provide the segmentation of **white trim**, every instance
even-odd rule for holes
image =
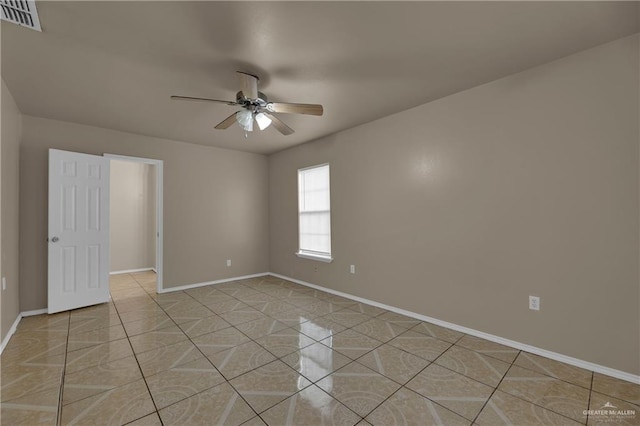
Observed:
[[[497,336],[470,328],[416,313],[346,293],[285,276],[270,272],[269,275],[297,283],[312,288],[385,309],[404,315],[441,326],[467,334],[511,347],[581,368],[585,369],[630,382],[636,384],[640,384],[640,375],[636,375],[626,372],[579,359],[533,346]]]
[[[103,156],[111,159],[132,162],[151,164],[156,166],[156,227],[157,231],[156,260],[155,271],[157,275],[156,279],[157,283],[156,288],[157,293],[163,293],[163,205],[163,160],[151,159],[149,158],[135,157],[105,153]]]
[[[47,309],[40,309],[38,310],[26,311],[21,313],[22,318],[23,317],[26,317],[44,314],[49,312],[48,311]]]
[[[15,332],[20,321],[22,317],[22,313],[19,313],[17,317],[0,345],[0,354],[2,353],[9,341]]]
[[[131,269],[127,270],[115,271],[110,272],[110,275],[115,275],[119,274],[132,273],[141,272],[152,271],[156,273],[155,268],[149,267],[147,268]]]
[[[191,289],[205,286],[225,283],[233,281],[246,279],[260,277],[270,275],[269,271],[268,272],[260,273],[242,276],[229,278],[218,280],[198,283],[190,284],[174,287],[167,288],[163,289],[160,293],[166,293]]]
[[[316,255],[302,252],[299,251],[294,254],[298,257],[312,260],[319,261],[327,263],[331,263],[333,261],[333,257],[327,256]]]

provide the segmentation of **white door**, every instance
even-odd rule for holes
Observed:
[[[48,314],[106,302],[109,300],[109,187],[110,177],[109,160],[99,156],[49,149],[49,156],[48,292]]]

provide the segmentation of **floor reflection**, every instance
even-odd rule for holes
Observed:
[[[329,375],[333,370],[332,366],[333,364],[332,349],[326,345],[314,345],[308,346],[300,350],[300,375],[307,377],[323,377]],[[317,340],[329,334],[329,337],[322,342],[331,346],[333,335],[333,330],[327,329],[301,316],[300,330],[303,334]],[[319,407],[327,403],[326,399],[330,397],[325,394],[326,398],[318,394],[317,401],[309,401],[314,407]],[[298,386],[300,390],[304,386],[305,380],[299,380]],[[331,379],[329,376],[328,387],[329,392],[332,388]]]

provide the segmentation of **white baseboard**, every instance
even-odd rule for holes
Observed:
[[[225,283],[240,280],[272,275],[267,272],[256,274],[241,276],[212,281],[204,282],[173,287],[163,289],[158,293],[166,293],[178,291],[182,291],[194,288]]]
[[[548,358],[571,365],[630,382],[636,384],[640,384],[640,375],[636,375],[572,357],[501,337],[445,321],[419,314],[409,311],[339,291],[331,289],[279,274],[273,273],[269,273],[269,275],[333,294],[371,305],[434,324],[511,347]]]
[[[156,272],[154,267],[148,267],[147,268],[131,269],[127,270],[113,271],[108,274],[113,275],[129,273],[144,272],[148,271],[152,271]]]
[[[36,315],[44,314],[48,313],[48,311],[45,307],[45,309],[43,309],[28,311],[22,312],[21,315],[23,317],[35,316]]]
[[[23,315],[19,313],[4,339],[2,341],[0,345],[0,354],[1,354],[12,336],[15,332],[20,321]]]

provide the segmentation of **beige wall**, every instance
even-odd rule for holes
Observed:
[[[640,374],[639,231],[638,36],[608,44],[270,156],[270,271],[634,374]],[[331,164],[333,263],[328,264],[297,258],[297,168],[326,162]],[[537,312],[528,309],[528,295],[541,296],[541,310]],[[356,264],[356,275],[349,274],[349,264]]]
[[[19,299],[19,261],[18,257],[19,245],[19,161],[21,130],[21,114],[11,94],[2,80],[1,87],[1,144],[0,149],[1,169],[1,212],[0,217],[1,249],[0,276],[6,278],[7,286],[5,291],[0,290],[1,306],[1,339],[4,339],[20,312]]]
[[[156,216],[155,193],[155,180],[156,166],[149,164],[127,161],[111,160],[110,202],[110,256],[111,272],[150,268],[155,268],[156,244],[155,220]]]
[[[22,310],[45,308],[47,301],[47,167],[48,149],[53,148],[99,155],[107,153],[164,160],[164,288],[264,272],[268,270],[268,168],[265,156],[202,146],[137,135],[53,120],[23,116],[23,135],[21,149],[20,191],[21,195],[20,252],[20,270],[21,274],[20,301]],[[226,267],[226,259],[232,259],[233,267]]]

